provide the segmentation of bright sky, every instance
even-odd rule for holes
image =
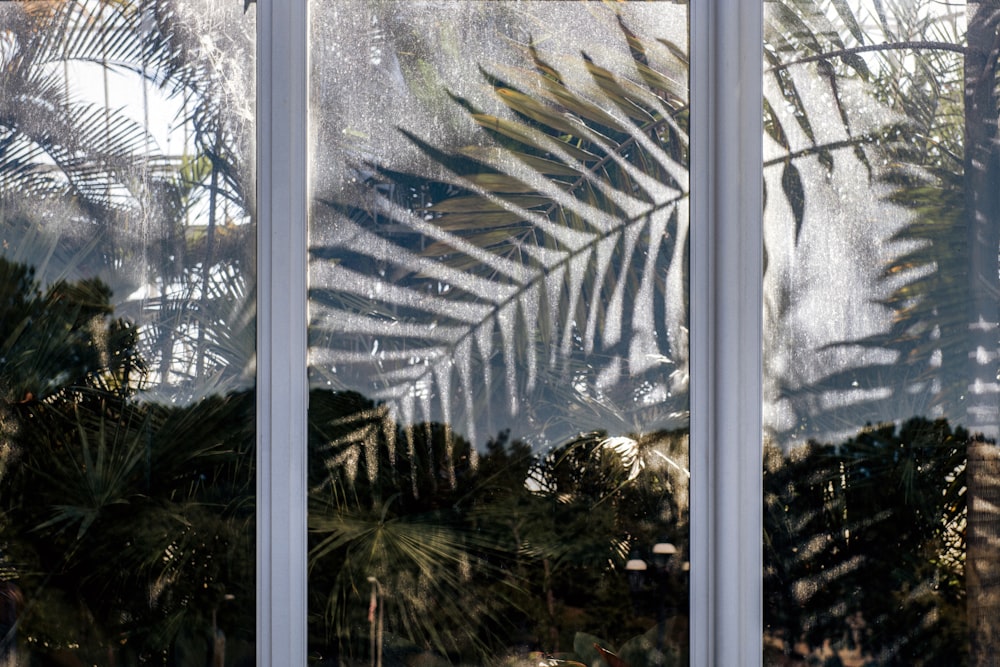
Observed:
[[[179,155],[184,152],[185,138],[183,128],[177,126],[182,104],[180,99],[169,99],[152,83],[144,82],[137,73],[119,70],[108,70],[105,77],[105,69],[98,63],[72,62],[65,67],[70,95],[77,99],[103,106],[106,98],[110,108],[118,110],[141,125],[148,119],[148,130],[162,154]]]

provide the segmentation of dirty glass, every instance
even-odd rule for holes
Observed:
[[[254,16],[235,3],[159,0],[0,2],[0,664],[219,665],[254,664],[255,285],[253,200]]]
[[[618,655],[630,665],[687,664],[688,455],[688,192],[687,5],[671,3],[499,2],[317,2],[311,7],[312,200],[310,228],[309,375],[309,645],[311,658],[322,664],[537,664],[546,658],[594,665]]]
[[[998,212],[996,3],[889,2],[842,2],[765,2],[764,81],[764,398],[764,636],[765,664],[924,665],[986,664],[997,652],[997,496],[998,366]]]

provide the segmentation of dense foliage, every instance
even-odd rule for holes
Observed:
[[[631,555],[662,541],[687,546],[686,517],[678,508],[687,502],[679,478],[654,465],[631,469],[602,433],[586,433],[542,456],[502,432],[478,455],[444,424],[421,424],[405,429],[394,424],[381,407],[355,393],[312,392],[310,421],[311,645],[316,654],[332,662],[366,654],[369,637],[369,593],[374,584],[383,607],[388,649],[400,654],[430,650],[461,663],[477,663],[535,651],[572,652],[578,631],[602,637],[614,647],[656,625],[659,614],[686,616],[686,587],[678,559],[668,581],[651,583],[670,587],[670,599],[656,597],[654,590],[630,589],[624,561]],[[658,432],[637,443],[639,457],[655,451],[676,455],[686,449],[685,433]],[[665,642],[679,656],[687,642],[682,622]]]
[[[310,646],[316,661],[364,663],[380,651],[398,661],[502,662],[539,650],[594,663],[593,643],[617,648],[630,665],[685,658],[686,434],[687,346],[687,58],[685,50],[616,19],[609,30],[628,52],[618,72],[586,55],[568,61],[525,43],[523,67],[489,68],[482,79],[498,103],[490,111],[454,97],[489,142],[454,149],[408,135],[437,173],[428,176],[357,164],[358,192],[315,208],[339,233],[314,244],[312,257],[333,287],[313,289],[314,308],[328,310],[311,335],[328,362],[313,375],[338,386],[310,395]],[[71,655],[92,664],[194,664],[223,655],[230,665],[253,654],[254,395],[244,387],[253,367],[253,272],[244,243],[251,229],[226,218],[219,200],[231,201],[237,222],[252,216],[245,141],[213,92],[227,76],[203,63],[171,2],[146,15],[125,1],[96,4],[124,28],[115,41],[83,19],[86,2],[22,12],[3,29],[0,114],[0,221],[12,238],[11,256],[49,265],[47,275],[97,272],[116,280],[114,294],[153,294],[128,305],[148,326],[115,316],[110,285],[97,279],[36,282],[27,265],[0,259],[0,541],[5,579],[16,584],[19,641],[40,659]],[[897,351],[913,373],[907,382],[936,409],[958,403],[968,383],[968,320],[960,305],[970,216],[960,122],[960,56],[886,56],[881,71],[850,49],[871,46],[845,3],[769,3],[765,129],[774,150],[770,197],[788,207],[791,253],[807,232],[807,160],[832,173],[846,162],[882,179],[915,217],[895,237],[910,244],[885,265],[886,306],[897,314],[890,332],[849,344]],[[788,651],[846,646],[879,664],[958,664],[968,652],[965,607],[965,431],[916,417],[901,426],[868,427],[846,442],[769,455],[765,473],[767,632]],[[52,60],[95,61],[112,70],[140,69],[149,81],[190,99],[198,153],[166,177],[151,170],[145,130],[93,104],[66,101]],[[818,392],[892,388],[895,360],[833,369],[797,395],[796,413],[808,414]],[[555,444],[543,452],[500,431],[482,448],[474,428],[501,396]],[[906,119],[883,127],[859,127],[843,103],[846,80],[868,84],[874,98]],[[799,76],[818,71],[837,115],[834,141],[819,130]],[[395,421],[406,401],[427,386],[443,419]],[[139,398],[147,374],[185,389],[185,405]],[[136,210],[155,211],[161,226],[150,236],[125,234]],[[914,14],[909,33],[884,37],[927,41],[941,26]],[[779,330],[794,296],[784,283],[769,315]],[[362,368],[375,348],[391,352],[375,381]],[[207,224],[184,226],[184,216],[209,199]],[[165,252],[155,271],[136,260],[155,245]],[[657,564],[651,544],[676,544],[680,553]],[[654,564],[642,577],[624,569],[634,555]],[[371,387],[372,398],[347,389],[347,376]],[[866,407],[881,410],[886,392],[872,391]],[[415,355],[425,363],[421,376],[407,375]],[[885,173],[875,173],[873,157],[892,159]]]
[[[587,432],[541,455],[502,432],[478,453],[446,424],[428,423],[402,428],[382,406],[356,393],[314,390],[310,397],[311,646],[317,659],[363,659],[369,649],[371,576],[375,578],[387,656],[479,662],[541,650],[579,656],[580,637],[590,635],[612,648],[653,630],[659,649],[680,658],[686,638],[687,577],[680,565],[687,545],[686,479],[661,456],[683,461],[687,438],[684,432],[655,432],[625,443]],[[208,651],[215,632],[228,634],[231,660],[248,651],[253,623],[253,395],[243,392],[178,408],[138,402],[128,378],[142,368],[128,322],[114,318],[100,283],[60,283],[41,291],[25,267],[0,260],[7,290],[3,300],[3,522],[0,527],[6,579],[17,582],[24,597],[18,636],[35,653],[67,651],[83,656],[132,655],[131,659],[176,664]],[[883,664],[950,664],[965,651],[964,601],[965,431],[916,417],[901,426],[872,427],[836,446],[815,444],[786,456],[771,451],[765,476],[767,625],[769,634],[815,648],[828,640],[865,650]],[[630,580],[624,561],[638,555],[654,563],[651,544],[667,541],[680,547],[680,557],[640,581]],[[66,355],[59,368],[21,363],[38,357],[32,342],[43,340]]]
[[[952,429],[946,421],[915,417],[898,426],[890,424],[862,429],[856,436],[836,445],[813,442],[785,456],[775,449],[768,452],[765,475],[765,632],[782,641],[788,653],[810,654],[828,641],[835,649],[850,649],[879,665],[964,665],[969,653],[965,590],[966,456],[969,434],[961,428]]]
[[[229,634],[232,657],[252,640],[255,597],[253,567],[254,402],[252,392],[205,399],[186,408],[138,402],[136,394],[144,365],[136,350],[136,328],[123,319],[113,319],[108,290],[97,280],[53,284],[42,293],[25,267],[0,259],[5,295],[0,310],[3,333],[0,374],[3,432],[0,540],[6,577],[17,582],[23,602],[17,634],[32,653],[50,654],[71,649],[88,662],[103,662],[117,655],[170,664],[190,664],[193,655],[209,655],[216,631]]]

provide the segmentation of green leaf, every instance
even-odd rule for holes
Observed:
[[[572,123],[562,114],[537,101],[533,98],[520,92],[507,88],[498,88],[495,92],[501,100],[511,109],[543,125],[571,136],[575,136],[579,133],[580,127]]]
[[[833,153],[829,148],[825,147],[819,147],[816,152],[818,160],[826,170],[828,175],[832,175],[834,168],[834,162]]]
[[[663,38],[657,38],[657,41],[666,46],[670,53],[686,66],[689,62],[688,58],[688,54],[686,50],[681,48],[671,41]]]
[[[463,155],[486,162],[498,162],[512,153],[520,160],[529,166],[543,174],[553,176],[565,176],[578,178],[581,174],[578,170],[563,163],[516,151],[506,151],[497,147],[483,147],[473,146],[461,148],[459,152]]]
[[[523,217],[511,212],[500,210],[502,211],[453,213],[441,216],[433,220],[434,224],[440,228],[454,232],[461,232],[467,230],[481,230],[499,227],[507,227],[522,221]]]
[[[630,117],[634,121],[643,126],[656,121],[655,117],[647,110],[637,96],[630,93],[625,83],[619,82],[611,72],[604,68],[597,65],[591,60],[585,57],[585,65],[597,84],[610,100]]]
[[[846,0],[830,0],[833,6],[842,20],[859,44],[865,44],[864,32],[860,26],[852,10]]]
[[[507,207],[482,197],[474,195],[470,196],[463,196],[446,199],[429,207],[428,211],[444,213],[466,213],[507,211]],[[549,204],[551,200],[540,195],[508,195],[503,197],[504,201],[516,206],[528,209]]]
[[[474,174],[465,177],[467,181],[484,189],[492,192],[505,193],[531,193],[536,191],[534,187],[527,185],[518,179],[513,177],[500,174],[493,174],[485,173],[483,174]]]
[[[790,150],[790,146],[785,131],[767,98],[763,98],[763,126],[768,135],[786,150]]]
[[[793,40],[801,46],[805,45],[814,53],[822,53],[823,47],[817,39],[815,33],[794,10],[782,2],[770,3],[777,16],[781,34],[790,34]]]
[[[765,48],[763,52],[772,67],[773,74],[785,101],[792,105],[794,117],[811,143],[816,144],[816,137],[803,101],[793,79],[787,69],[779,67],[782,63],[778,57]]]
[[[591,162],[598,161],[598,156],[571,144],[551,137],[552,144],[542,141],[541,137],[533,135],[530,129],[520,123],[485,114],[472,114],[473,118],[480,126],[512,139],[524,145],[535,149],[543,153],[550,153],[557,148],[566,152],[569,156],[582,162]]]
[[[782,188],[792,211],[795,224],[795,242],[798,242],[804,220],[805,210],[805,194],[802,179],[799,171],[792,161],[786,161],[782,175]]]

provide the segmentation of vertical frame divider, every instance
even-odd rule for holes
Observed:
[[[762,0],[690,0],[691,85],[691,447],[691,666],[696,667],[740,665],[746,667],[762,664],[762,450],[761,427],[762,270]]]
[[[297,667],[307,665],[307,416],[308,394],[307,365],[307,253],[309,182],[308,153],[308,0],[258,0],[257,131],[257,251],[258,255],[257,382],[257,666],[262,667]]]

